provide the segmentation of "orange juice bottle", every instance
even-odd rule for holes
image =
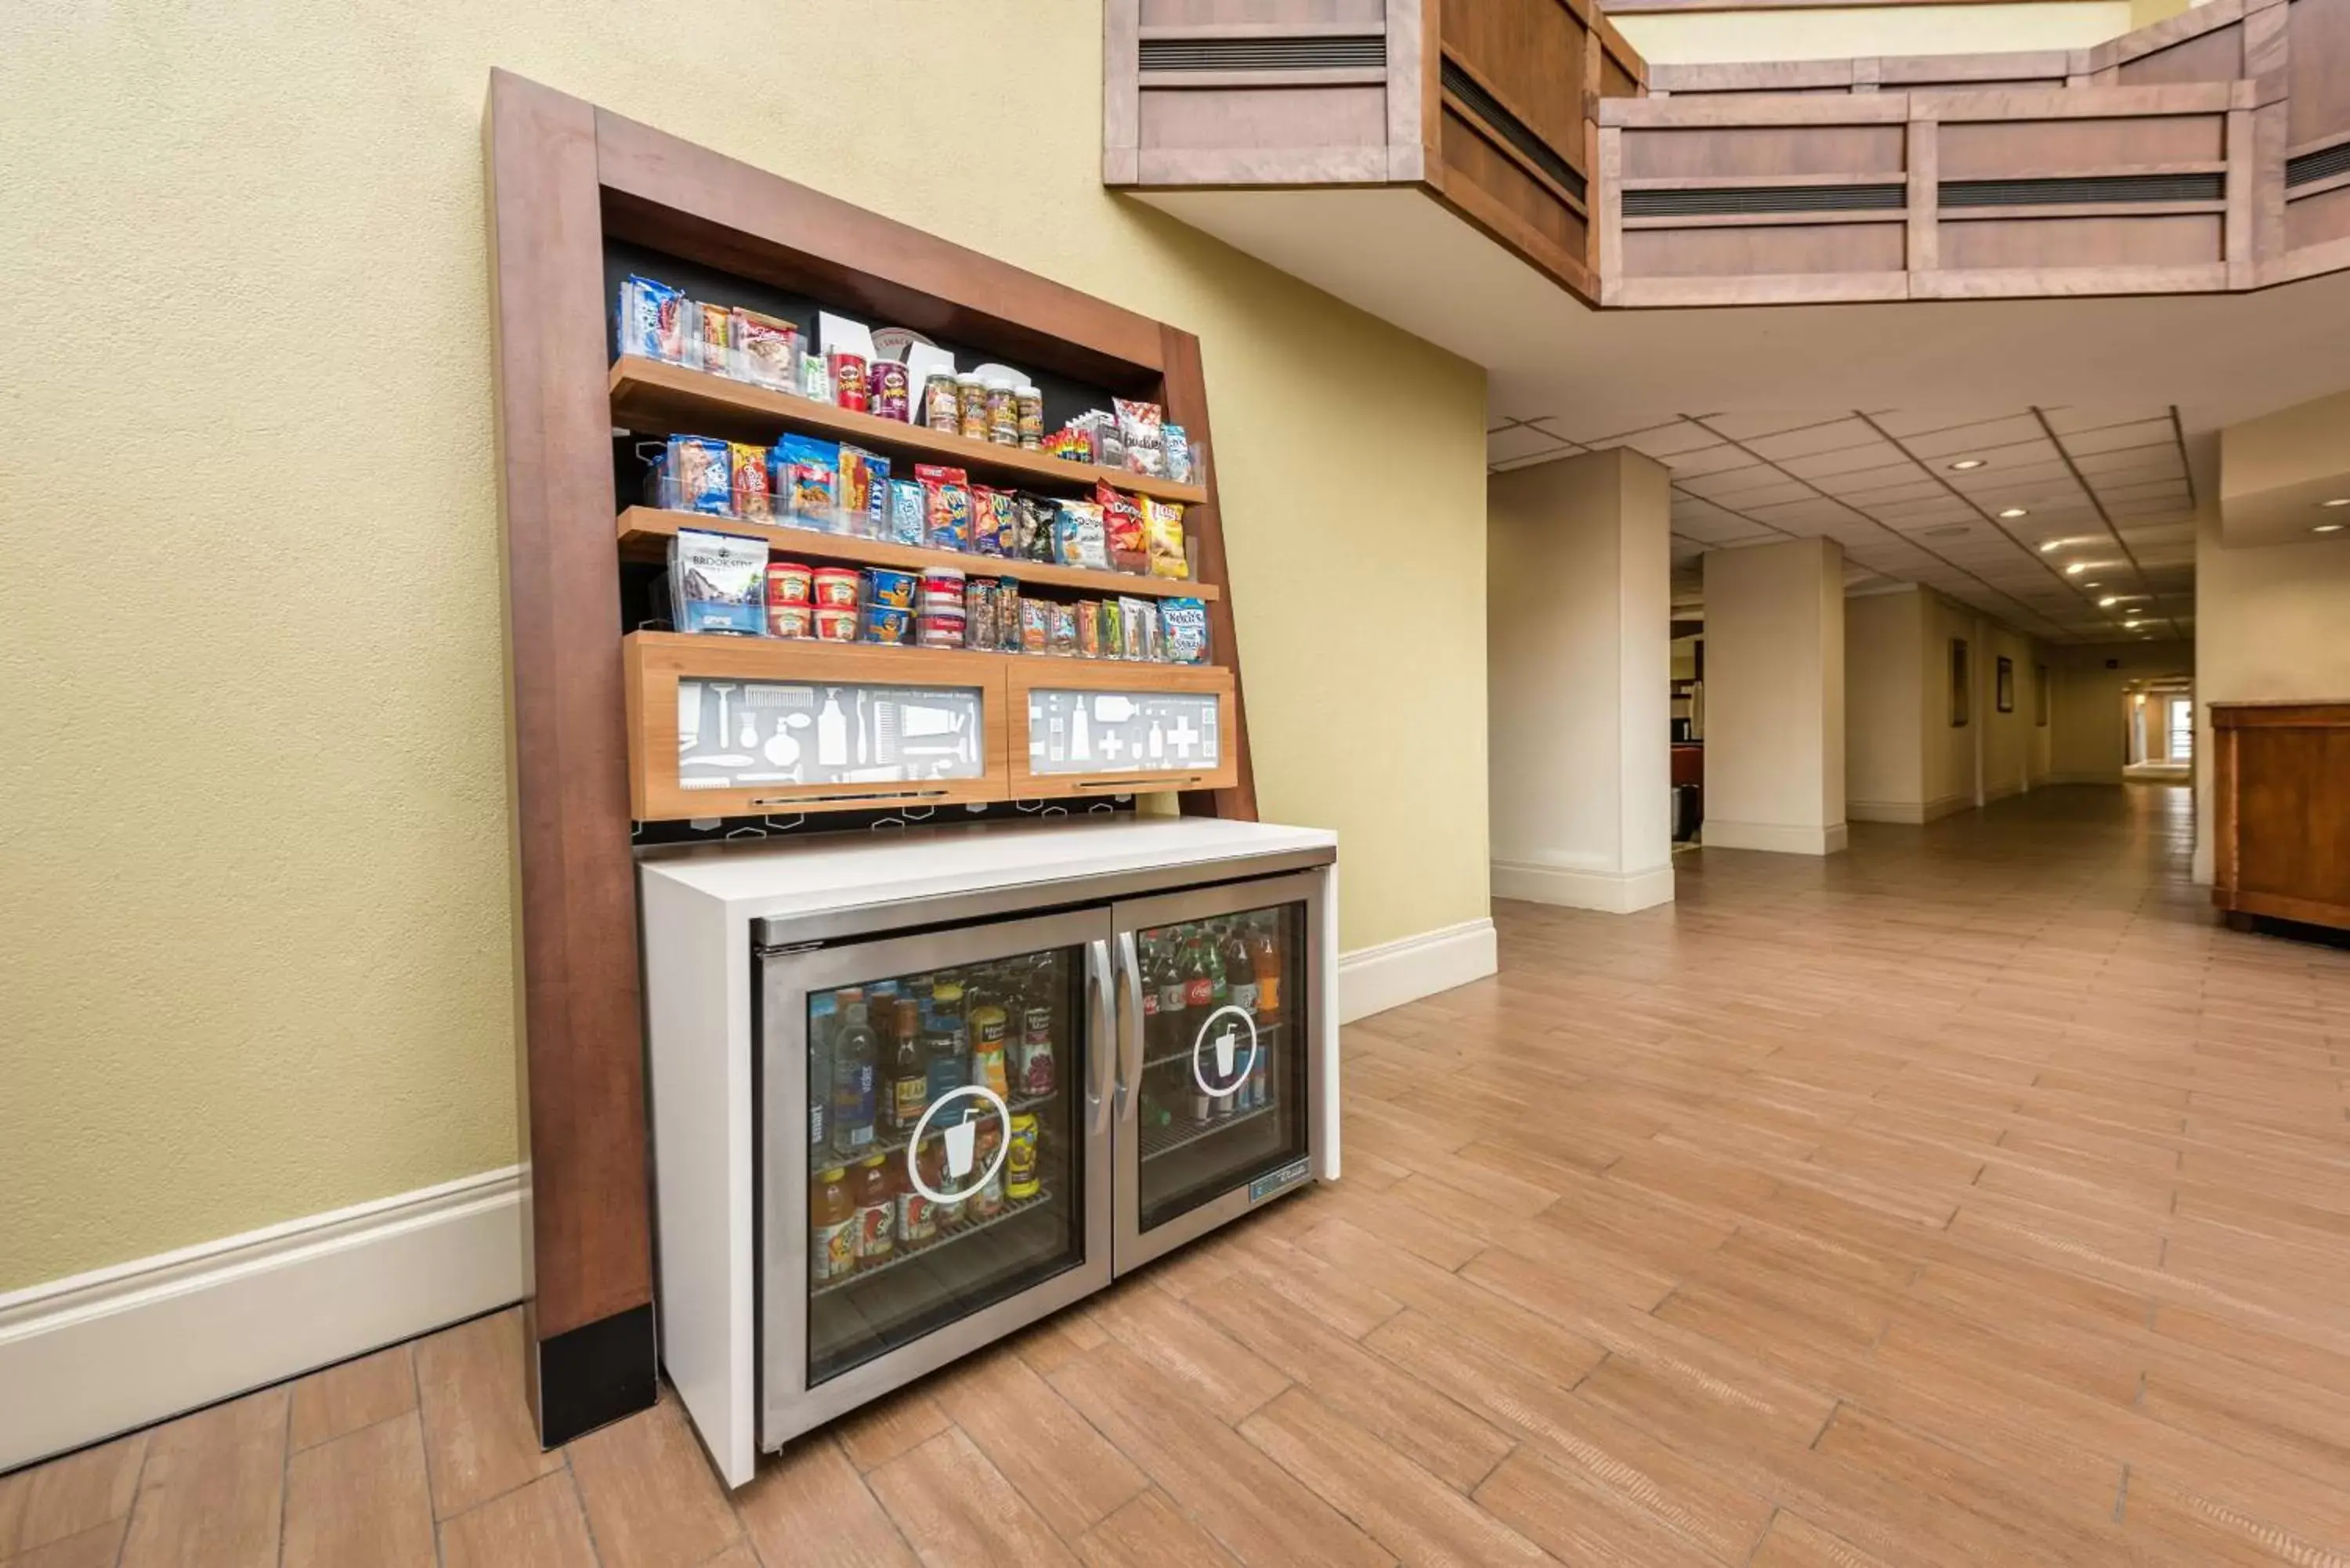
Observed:
[[[894,1224],[895,1193],[887,1155],[876,1154],[858,1163],[855,1189],[856,1200],[855,1241],[859,1267],[870,1267],[888,1259],[892,1251]]]
[[[844,1168],[823,1170],[812,1182],[810,1191],[810,1283],[822,1284],[847,1277],[858,1268],[858,1259],[856,1228],[857,1208]]]

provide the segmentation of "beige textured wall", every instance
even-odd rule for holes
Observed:
[[[2212,876],[2210,703],[2251,701],[2350,701],[2350,533],[2304,542],[2233,549],[2221,545],[2217,511],[2208,509],[2198,520],[2195,678],[2198,710],[2195,765],[2198,816],[2195,877],[2207,884]]]
[[[2054,703],[2053,778],[2059,783],[2119,782],[2128,753],[2126,686],[2151,678],[2190,675],[2198,657],[2193,644],[2173,641],[2130,641],[2122,643],[2063,647],[2053,649]]]
[[[1486,913],[1482,375],[1099,186],[1098,8],[877,0],[630,7],[552,1],[344,6],[256,0],[235,6],[70,3],[0,7],[0,94],[13,135],[0,167],[0,259],[18,315],[0,353],[0,540],[23,570],[0,659],[10,844],[0,870],[11,935],[0,948],[0,1291],[501,1165],[515,1158],[505,808],[480,119],[489,67],[499,65],[1199,332],[1203,339],[1264,813],[1342,832],[1345,943],[1359,947]],[[1359,701],[1375,690],[1391,718],[1366,725]]]
[[[2001,52],[2084,47],[2104,42],[2158,18],[2163,0],[2149,0],[2146,22],[2137,19],[2132,0],[2017,0],[2013,3],[1884,5],[1621,15],[1610,18],[1650,64],[1822,59],[1873,56]]]
[[[1925,593],[1914,587],[1898,592],[1856,596],[1846,600],[1846,810],[1856,820],[1917,821],[1922,802],[1924,748],[1920,696],[1928,685],[1924,657]]]

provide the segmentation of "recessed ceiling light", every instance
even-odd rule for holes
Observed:
[[[2046,554],[2053,553],[2062,547],[2063,540],[2049,540],[2039,546],[2040,553]]]
[[[1948,465],[1951,470],[1963,472],[1977,469],[1985,465],[1986,460],[1976,458],[1967,458],[1953,462]]]
[[[2095,581],[2089,581],[2081,585],[2086,588],[2095,589],[2102,587],[2102,583]]]
[[[1997,514],[2001,519],[2014,519],[2028,515],[2028,509],[2021,507],[2009,507],[2000,511]]]
[[[2064,571],[2068,575],[2078,576],[2087,569],[2085,564],[2077,562],[2067,566]]]
[[[2329,534],[2341,531],[2345,525],[2338,523],[2314,525],[2312,532],[2321,534]]]
[[[2319,504],[2324,508],[2336,508],[2350,507],[2350,496],[2326,499]]]
[[[2098,599],[2099,607],[2111,607],[2119,602],[2117,596],[2107,596]]]
[[[2144,623],[2134,619],[2124,622],[2126,629],[2138,630]]]

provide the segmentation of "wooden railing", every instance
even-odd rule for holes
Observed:
[[[1601,106],[1601,302],[1621,306],[2246,290],[2350,265],[2350,0],[2214,0],[2196,10],[2090,50],[1652,68],[1647,99]]]
[[[1627,306],[2246,290],[2350,267],[2350,0],[2219,0],[2092,49],[1648,67],[1587,0],[1107,0],[1104,182],[1140,192],[1383,187],[1423,193],[1590,304]]]
[[[1646,66],[1586,0],[1107,0],[1104,182],[1125,189],[1402,187],[1433,198],[1579,296],[1596,302],[1596,235],[1592,222],[1599,100],[1639,93]]]

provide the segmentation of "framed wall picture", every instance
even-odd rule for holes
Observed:
[[[2051,722],[2052,691],[2050,666],[2039,663],[2035,668],[2035,726],[2047,727]]]
[[[1949,667],[1950,723],[1951,727],[1964,727],[1970,722],[1971,703],[1970,690],[1970,662],[1968,641],[1963,639],[1953,638],[1949,640]]]
[[[2015,701],[2012,659],[2006,656],[1999,656],[1996,660],[1995,700],[1997,712],[2011,713],[2014,711]]]

